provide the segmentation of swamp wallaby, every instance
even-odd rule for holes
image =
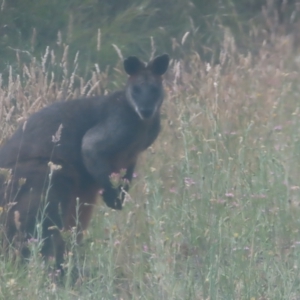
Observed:
[[[166,72],[169,64],[169,56],[165,54],[155,58],[147,64],[132,56],[124,60],[124,68],[129,77],[125,89],[105,96],[54,103],[34,114],[24,123],[0,149],[0,167],[2,171],[0,178],[0,205],[5,212],[2,217],[6,241],[11,244],[18,235],[25,241],[37,235],[36,224],[41,223],[43,243],[42,255],[46,257],[55,255],[57,267],[61,268],[65,247],[60,231],[76,227],[80,238],[80,233],[87,228],[97,196],[102,189],[102,198],[108,206],[114,209],[121,209],[124,195],[120,186],[116,188],[111,182],[111,174],[121,174],[125,185],[131,181],[137,160],[139,154],[153,143],[160,131],[160,109],[163,99],[162,75]],[[3,169],[10,169],[9,175],[5,177]]]

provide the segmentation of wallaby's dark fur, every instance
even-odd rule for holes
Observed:
[[[35,237],[37,220],[42,223],[42,236],[44,240],[42,251],[43,256],[55,255],[58,268],[63,263],[64,243],[58,230],[67,230],[76,226],[76,217],[79,222],[78,232],[87,228],[99,190],[103,189],[102,198],[108,206],[115,209],[121,209],[124,196],[120,188],[114,188],[110,180],[110,175],[125,169],[124,179],[131,181],[138,155],[153,143],[160,131],[160,109],[163,99],[162,75],[166,72],[170,58],[165,54],[154,59],[147,65],[134,56],[127,58],[124,62],[124,68],[129,77],[125,90],[102,97],[98,97],[61,102],[51,105],[32,115],[25,124],[19,128],[0,150],[0,168],[11,169],[11,175],[2,181],[0,191],[0,206],[6,208],[6,216],[3,220],[7,242],[11,243],[20,233],[24,240]],[[53,165],[49,168],[49,162],[60,166],[57,170]],[[76,216],[76,204],[80,210]]]

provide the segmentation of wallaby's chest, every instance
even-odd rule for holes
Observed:
[[[159,131],[159,121],[157,121],[150,125],[150,123],[148,126],[144,125],[136,128],[134,136],[131,141],[127,146],[123,148],[112,156],[110,161],[111,163],[112,171],[118,173],[122,169],[126,169],[136,162],[139,154],[151,145],[155,140],[158,135]]]

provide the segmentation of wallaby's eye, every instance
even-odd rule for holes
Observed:
[[[138,95],[141,94],[141,87],[136,85],[132,87],[132,91],[134,95]]]

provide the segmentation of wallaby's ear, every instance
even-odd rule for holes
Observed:
[[[150,60],[148,67],[152,72],[155,75],[162,75],[167,71],[169,64],[169,55],[167,54],[163,54],[163,55],[155,57],[151,62]]]
[[[124,68],[127,74],[131,76],[135,75],[136,74],[142,70],[145,69],[145,64],[141,61],[135,56],[129,56],[128,58],[124,60]]]

